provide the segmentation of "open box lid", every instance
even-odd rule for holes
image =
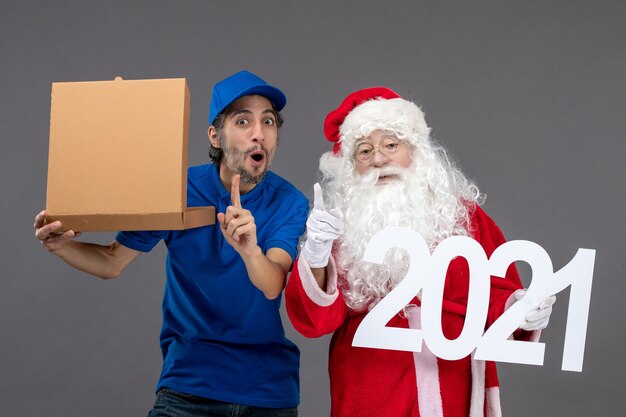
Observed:
[[[186,208],[188,147],[189,91],[185,79],[132,80],[126,81],[117,76],[114,81],[52,83],[47,199],[46,206],[50,221],[62,220],[64,230],[88,231],[105,230],[173,230],[197,227],[215,223],[215,207]]]

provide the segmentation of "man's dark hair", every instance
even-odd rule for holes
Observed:
[[[219,168],[220,165],[223,158],[223,153],[224,141],[223,130],[226,117],[232,110],[232,105],[230,105],[216,116],[213,123],[213,127],[215,128],[219,142],[221,147],[219,148],[214,147],[212,143],[210,143],[209,156],[212,162]],[[276,110],[274,105],[272,102],[272,110],[276,119],[277,130],[281,128],[284,122],[284,118],[280,112]]]

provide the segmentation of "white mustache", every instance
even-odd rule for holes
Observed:
[[[401,168],[390,166],[392,167],[386,167],[376,170],[379,171],[378,176],[378,177],[389,176],[396,176],[400,178],[400,179],[404,179],[406,171],[406,170]]]
[[[406,169],[401,168],[393,166],[389,166],[381,168],[375,168],[360,177],[357,182],[361,184],[375,185],[380,177],[389,176],[394,176],[398,177],[400,181],[405,180],[406,176]]]

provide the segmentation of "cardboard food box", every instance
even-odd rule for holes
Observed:
[[[61,220],[64,230],[89,231],[133,230],[173,230],[197,227],[215,223],[215,207],[186,208],[188,143],[189,91],[185,79],[133,80],[128,82],[117,76],[114,81],[52,83],[47,199],[46,206],[50,221]]]

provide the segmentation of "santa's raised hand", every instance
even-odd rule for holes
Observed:
[[[256,225],[253,217],[250,211],[242,208],[241,203],[239,187],[240,181],[240,175],[234,175],[232,180],[231,189],[231,205],[227,207],[225,213],[218,213],[217,218],[222,232],[227,242],[243,257],[253,255],[257,249],[257,244]]]
[[[322,190],[320,185],[317,182],[314,186],[314,205],[306,224],[307,228],[306,238],[302,248],[301,255],[308,263],[311,268],[322,268],[327,266],[333,243],[343,232],[343,223],[340,218],[339,210],[335,208],[327,211],[324,203]]]

